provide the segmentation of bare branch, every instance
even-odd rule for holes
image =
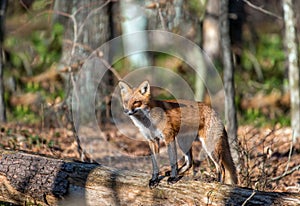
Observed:
[[[261,81],[264,80],[264,75],[263,77],[262,69],[257,58],[256,58],[254,54],[253,54],[249,51],[248,50],[244,50],[244,51],[248,58],[252,63],[255,71],[257,75],[259,80]]]
[[[291,159],[293,147],[293,143],[295,142],[296,135],[294,135],[294,132],[293,134],[290,146],[289,154],[287,163],[286,168],[284,173],[278,176],[271,179],[270,181],[276,181],[281,179],[286,176],[291,174],[295,171],[300,169],[300,165],[298,165],[294,167],[290,170],[288,170],[290,161]]]
[[[23,1],[24,0],[20,0],[20,3],[23,8],[25,8],[26,12],[28,12],[29,14],[33,14],[32,13],[28,7]]]
[[[263,8],[253,4],[247,0],[243,0],[243,2],[244,2],[250,7],[263,13],[277,18],[281,20],[282,20],[282,17],[277,15],[278,14],[276,14],[264,9]]]
[[[289,175],[298,170],[300,170],[300,164],[296,166],[289,170],[284,172],[282,175],[272,178],[270,181],[276,181],[282,179],[284,177]]]
[[[100,50],[99,52],[98,50],[97,55],[102,62],[107,68],[108,69],[116,76],[118,80],[119,80],[123,79],[121,77],[115,69],[116,68],[114,68],[103,58],[103,54]]]
[[[254,189],[252,193],[243,203],[242,206],[245,206],[247,202],[249,202],[251,198],[255,195],[256,191]]]

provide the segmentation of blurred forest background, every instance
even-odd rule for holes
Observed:
[[[211,57],[221,76],[224,74],[221,49],[219,25],[220,17],[220,0],[168,0],[122,1],[88,0],[84,1],[72,0],[8,0],[5,15],[5,22],[1,31],[1,64],[3,75],[1,82],[5,107],[0,128],[0,148],[32,151],[59,157],[66,157],[84,160],[89,159],[88,154],[84,156],[75,133],[70,108],[70,100],[73,84],[79,71],[89,55],[104,43],[118,36],[135,31],[159,29],[175,33],[185,37],[197,44]],[[230,27],[229,31],[234,72],[234,87],[235,91],[234,102],[236,109],[238,128],[237,135],[240,147],[240,178],[243,186],[266,190],[299,191],[300,177],[299,171],[300,157],[299,139],[291,141],[292,134],[291,125],[291,106],[289,82],[289,64],[285,42],[285,27],[283,7],[283,1],[261,0],[229,0],[228,13]],[[105,76],[98,89],[101,99],[97,99],[97,119],[104,132],[104,140],[112,143],[117,149],[129,154],[133,153],[141,156],[149,154],[149,150],[143,142],[134,142],[124,137],[111,125],[110,104],[110,95],[118,80],[118,76],[122,77],[136,68],[151,65],[149,58],[154,65],[171,69],[184,78],[199,96],[199,98],[209,103],[209,96],[199,87],[194,73],[185,62],[174,57],[158,53],[154,53],[147,57],[142,54],[137,58],[126,57],[117,62]],[[295,13],[296,31],[300,29],[299,13],[300,1],[293,1],[293,9]],[[142,37],[127,44],[143,41]],[[299,33],[296,32],[296,42],[299,42]]]
[[[218,14],[218,1],[209,2],[194,0],[172,5],[171,1],[162,1],[162,7],[158,12],[151,1],[139,2],[138,6],[144,6],[144,10],[136,14],[121,3],[113,1],[109,4],[105,1],[89,2],[80,3],[75,1],[71,3],[67,1],[54,1],[25,0],[21,1],[9,1],[6,14],[5,35],[3,46],[4,59],[3,82],[5,90],[4,99],[7,106],[6,111],[8,122],[36,123],[41,121],[42,115],[47,126],[57,126],[54,121],[45,121],[52,116],[46,114],[50,107],[63,101],[66,96],[66,82],[68,71],[66,67],[72,65],[75,71],[88,55],[105,42],[128,31],[122,32],[126,27],[126,9],[134,15],[145,15],[139,17],[142,22],[136,30],[149,29],[162,29],[168,25],[165,30],[174,32],[192,40],[203,48],[213,60],[221,75],[223,71],[220,56],[220,48],[217,34],[213,34],[218,39],[212,39],[211,34],[204,34],[209,31],[218,32],[213,28]],[[236,94],[235,101],[238,113],[238,121],[240,125],[249,124],[257,126],[273,125],[290,126],[290,103],[288,83],[288,72],[287,61],[285,57],[283,12],[281,1],[274,3],[267,1],[249,1],[273,14],[267,14],[249,6],[242,1],[233,1],[231,8],[233,15],[238,15],[238,21],[232,23],[231,37],[235,59],[235,88]],[[73,40],[73,27],[70,19],[75,18],[79,25],[83,22],[80,18],[91,11],[100,15],[98,17],[92,16],[93,22],[86,22],[77,41],[85,46],[82,53],[70,56],[71,44]],[[191,86],[195,85],[195,79],[192,74],[186,73],[184,62],[161,55],[156,55],[156,64],[162,66],[166,65],[183,75],[185,75]],[[113,66],[121,75],[125,74],[133,68],[126,59]],[[171,13],[175,11],[175,7],[181,9],[179,17]],[[159,14],[163,15],[164,22],[162,24]],[[299,3],[295,1],[294,8],[298,8]],[[137,66],[147,65],[147,60],[144,62]],[[75,16],[76,7],[81,8]],[[133,3],[127,3],[133,7],[137,5]],[[298,20],[296,27],[300,27]],[[94,11],[97,7],[99,11]],[[119,11],[123,8],[123,13]]]

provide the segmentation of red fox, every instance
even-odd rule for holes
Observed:
[[[157,156],[159,152],[159,141],[162,140],[166,143],[171,168],[170,177],[166,180],[170,184],[175,184],[180,178],[180,174],[182,174],[192,167],[193,161],[191,146],[196,137],[200,139],[203,148],[216,167],[219,182],[229,184],[237,184],[238,181],[235,166],[230,151],[227,134],[222,121],[211,107],[201,102],[185,100],[169,100],[161,101],[152,99],[150,89],[150,85],[148,81],[142,82],[137,88],[133,88],[128,84],[121,80],[119,84],[124,113],[129,116],[135,125],[140,131],[144,137],[148,140],[151,151],[152,169],[152,177],[149,181],[149,187],[153,188],[157,186],[160,180],[159,175],[159,167],[157,161]],[[178,168],[177,158],[176,139],[180,149],[184,152],[185,164],[180,168]],[[192,133],[194,137],[190,142]]]

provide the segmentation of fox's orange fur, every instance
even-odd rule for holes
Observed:
[[[173,100],[161,101],[152,99],[150,89],[150,85],[148,81],[144,81],[138,88],[132,88],[126,83],[120,80],[119,84],[124,111],[138,128],[143,135],[149,142],[152,153],[152,157],[153,173],[149,183],[150,188],[157,186],[159,182],[159,168],[156,161],[156,156],[159,151],[159,140],[164,140],[168,148],[171,169],[171,173],[168,182],[173,183],[177,182],[179,178],[178,174],[185,172],[192,166],[192,154],[191,149],[192,143],[197,137],[201,141],[202,146],[215,165],[219,176],[219,181],[229,184],[237,184],[237,180],[236,169],[233,161],[231,155],[226,131],[221,120],[213,109],[204,103],[185,100]],[[180,148],[185,154],[186,164],[178,170],[177,161],[177,154],[175,138]]]

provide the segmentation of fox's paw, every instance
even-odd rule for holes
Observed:
[[[149,181],[149,185],[150,189],[152,189],[156,187],[159,183],[159,179],[157,178],[155,179],[150,179]]]
[[[165,171],[165,176],[170,176],[171,175],[171,171],[169,170],[167,171]]]
[[[176,176],[174,177],[170,177],[167,179],[167,183],[170,184],[174,184],[180,180],[181,178],[181,176]]]

